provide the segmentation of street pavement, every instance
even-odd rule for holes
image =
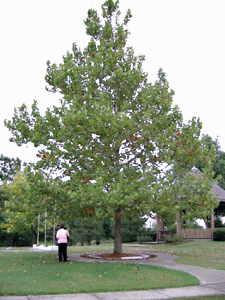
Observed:
[[[85,294],[53,295],[41,295],[35,296],[31,295],[25,296],[4,296],[0,297],[0,300],[141,300],[164,299],[168,299],[180,297],[191,297],[216,295],[224,295],[225,300],[225,271],[221,270],[216,270],[193,266],[180,264],[173,261],[179,256],[162,253],[154,253],[158,256],[152,259],[139,261],[129,261],[129,263],[137,263],[140,265],[144,264],[160,266],[166,268],[177,270],[189,273],[196,277],[200,282],[200,286],[196,286],[176,288],[159,289],[153,290],[114,292],[109,292]],[[87,261],[85,262],[94,261],[83,258],[78,254],[71,256],[71,259],[75,261]],[[98,260],[98,262],[104,262],[106,261]]]

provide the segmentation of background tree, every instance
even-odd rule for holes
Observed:
[[[70,231],[71,235],[70,237],[75,244],[79,242],[83,246],[85,242],[86,244],[90,246],[92,241],[95,240],[97,245],[99,245],[101,241],[103,234],[103,223],[102,221],[98,221],[95,217],[89,217],[85,219],[80,218],[76,218],[71,222],[70,223]]]
[[[20,171],[21,167],[21,160],[18,158],[10,158],[1,154],[0,159],[0,184],[1,184],[5,181],[12,181],[17,171]]]
[[[27,192],[29,189],[29,185],[26,181],[25,175],[21,172],[18,172],[15,176],[14,180],[10,183],[4,183],[2,187],[2,191],[3,195],[8,199],[5,202],[4,210],[3,212],[4,222],[1,227],[7,232],[11,234],[11,247],[13,242],[12,237],[15,242],[15,236],[17,236],[16,240],[18,241],[18,236],[25,232],[29,231],[30,240],[28,244],[33,244],[35,241],[34,229],[34,225],[37,225],[37,219],[32,215],[31,210],[32,212],[32,207],[28,205],[30,200],[27,197]]]
[[[112,223],[110,219],[108,218],[104,218],[103,221],[103,232],[104,238],[108,239],[107,240],[113,237],[112,234]]]
[[[5,213],[5,203],[9,200],[7,196],[3,193],[2,188],[3,183],[5,182],[9,183],[12,182],[17,172],[20,171],[21,167],[21,160],[18,158],[10,158],[1,154],[0,159],[0,235],[1,245],[9,245],[9,243],[13,244],[13,235],[6,232],[4,228],[5,220],[4,211]]]
[[[225,152],[221,150],[221,147],[219,143],[218,139],[213,140],[209,135],[203,135],[201,139],[201,141],[204,147],[208,148],[210,151],[214,152],[215,159],[213,163],[213,168],[214,174],[213,178],[217,180],[217,184],[222,188],[225,189]],[[218,219],[218,218],[225,217],[225,202],[220,202],[218,206],[214,210],[215,217]],[[203,168],[202,162],[198,161],[196,165],[201,171]]]
[[[52,192],[51,182],[46,181],[46,178],[39,172],[36,174],[31,172],[31,169],[26,169],[22,172],[18,172],[11,183],[4,183],[1,190],[3,195],[8,200],[4,202],[3,216],[4,220],[1,226],[4,231],[10,233],[11,237],[11,246],[21,240],[21,236],[28,232],[29,238],[26,239],[26,244],[29,239],[29,245],[35,243],[36,237],[36,232],[38,220],[38,215],[40,215],[40,224],[39,228],[40,234],[44,232],[45,223],[48,230],[49,228],[53,229],[53,225],[58,221],[56,215],[54,204],[54,196],[56,191]],[[46,219],[45,217],[45,212],[48,212]],[[53,235],[51,232],[51,240]]]
[[[199,140],[201,124],[198,119],[193,118],[187,125],[183,124],[182,115],[177,106],[172,107],[172,100],[174,92],[169,90],[169,85],[162,70],[159,70],[158,79],[155,84],[148,83],[147,76],[142,69],[144,55],[135,56],[134,51],[131,47],[126,46],[129,32],[126,27],[131,17],[131,13],[129,9],[121,23],[118,1],[108,0],[102,6],[102,20],[95,10],[90,9],[86,21],[86,33],[91,37],[87,47],[82,51],[73,43],[72,53],[67,53],[63,58],[63,63],[58,66],[47,61],[47,70],[46,81],[48,85],[47,90],[51,92],[59,92],[61,96],[60,105],[48,108],[44,116],[41,116],[35,100],[30,114],[24,104],[16,110],[12,121],[5,121],[5,125],[12,133],[11,141],[16,142],[19,146],[30,142],[43,148],[38,153],[39,160],[35,166],[36,170],[43,170],[47,174],[54,174],[56,185],[52,184],[51,189],[57,189],[58,201],[63,208],[65,216],[76,217],[94,216],[98,218],[115,218],[115,240],[114,253],[122,253],[121,216],[133,217],[153,209],[157,212],[161,212],[165,206],[170,207],[178,207],[162,195],[158,201],[158,195],[162,188],[167,182],[171,182],[171,167],[176,163],[187,162],[192,166],[200,156],[205,155],[205,160],[211,160],[203,151]],[[45,206],[51,209],[51,201],[48,196]],[[40,208],[40,201],[36,205]]]
[[[217,181],[218,185],[222,188],[225,189],[225,152],[222,151],[218,139],[213,140],[209,135],[203,135],[201,139],[202,145],[210,150],[214,152],[215,158],[213,165],[214,177]],[[200,170],[202,170],[203,166],[202,166],[201,162],[197,162],[197,163],[196,167]]]
[[[135,216],[137,217],[131,218],[128,217],[122,218],[122,231],[121,229],[122,237],[122,242],[135,242],[137,241],[137,237],[139,236],[146,221],[146,218],[140,218],[139,216]]]
[[[215,228],[224,228],[225,226],[225,224],[223,224],[222,219],[223,218],[217,217],[215,219]]]

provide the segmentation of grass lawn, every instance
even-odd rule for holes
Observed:
[[[168,244],[152,245],[147,246],[143,248],[137,247],[131,248],[129,247],[129,251],[143,251],[147,251],[164,252],[180,256],[180,258],[175,260],[177,262],[183,264],[203,267],[208,268],[221,270],[225,270],[225,242],[215,242],[190,242],[184,243],[177,245]],[[128,247],[124,247],[125,252],[128,248]]]
[[[20,295],[57,294],[84,293],[103,292],[154,289],[199,285],[199,281],[194,277],[189,274],[185,273],[153,266],[139,265],[138,273],[135,264],[118,263],[81,263],[77,262],[59,263],[57,257],[57,252],[48,252],[10,251],[6,252],[0,252],[0,295]],[[104,251],[110,251],[108,246],[103,245],[97,250]],[[88,246],[88,250],[94,252],[95,246]],[[70,247],[69,252],[74,253],[76,247]],[[80,247],[84,250],[86,248]]]

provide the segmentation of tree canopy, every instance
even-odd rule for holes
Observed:
[[[20,171],[21,167],[21,160],[18,158],[10,158],[1,154],[0,159],[0,183],[3,183],[4,181],[8,181],[8,182],[13,180],[15,175],[17,171]]]
[[[225,152],[221,150],[221,147],[218,139],[213,140],[209,135],[203,135],[201,139],[202,144],[203,146],[208,148],[209,150],[214,152],[215,159],[213,163],[214,178],[217,179],[218,184],[221,188],[225,189]],[[203,166],[202,166],[201,162],[197,162],[196,167],[198,167],[200,170],[205,167]]]
[[[221,147],[218,139],[213,140],[209,135],[203,135],[201,139],[202,144],[203,146],[208,148],[209,150],[214,152],[215,159],[213,163],[213,168],[214,174],[213,178],[217,180],[218,185],[225,190],[225,152],[221,150]],[[215,216],[219,218],[225,216],[225,202],[220,202],[218,206],[214,210]],[[197,162],[196,166],[201,170],[203,167],[201,163],[202,162]]]
[[[200,159],[207,165],[209,172],[205,172],[205,180],[211,178],[210,168],[212,156],[206,148],[202,147],[199,138],[202,123],[196,117],[184,125],[181,110],[176,106],[172,106],[174,93],[170,88],[164,72],[160,68],[155,85],[148,82],[147,74],[142,70],[143,55],[136,56],[132,47],[126,46],[129,33],[127,25],[132,15],[129,9],[121,23],[118,1],[108,0],[102,5],[102,18],[91,8],[85,21],[87,35],[91,36],[87,46],[83,51],[74,43],[70,52],[63,56],[63,63],[58,65],[48,61],[46,79],[48,91],[60,94],[60,105],[49,107],[43,117],[39,111],[37,101],[34,101],[30,113],[25,104],[15,110],[13,120],[4,122],[12,134],[11,141],[20,145],[30,143],[39,148],[37,155],[39,159],[34,167],[33,190],[41,183],[37,180],[41,169],[54,184],[48,185],[54,194],[53,198],[37,202],[35,206],[48,205],[54,200],[56,211],[65,217],[94,216],[100,218],[115,217],[115,245],[114,252],[118,253],[122,252],[121,237],[121,214],[131,217],[154,210],[159,213],[171,209],[179,211],[179,202],[174,206],[175,189],[170,190],[174,181],[173,168],[176,167],[177,173],[183,174]],[[204,192],[210,187],[206,183]],[[48,187],[43,193],[49,192]]]

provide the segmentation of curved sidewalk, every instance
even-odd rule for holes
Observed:
[[[225,271],[219,270],[207,269],[205,268],[179,264],[173,261],[179,256],[162,253],[155,253],[158,257],[148,260],[133,260],[128,263],[133,263],[153,265],[160,266],[166,268],[177,270],[189,273],[197,277],[201,285],[197,286],[174,288],[152,290],[121,292],[112,292],[85,294],[54,295],[26,296],[6,296],[0,297],[0,300],[65,300],[141,300],[164,299],[168,299],[180,297],[191,297],[215,295],[225,295]],[[75,261],[93,262],[93,260],[80,257],[80,255],[77,254],[68,256]],[[95,260],[99,262],[107,262],[104,260]],[[110,261],[113,263],[118,261]]]

